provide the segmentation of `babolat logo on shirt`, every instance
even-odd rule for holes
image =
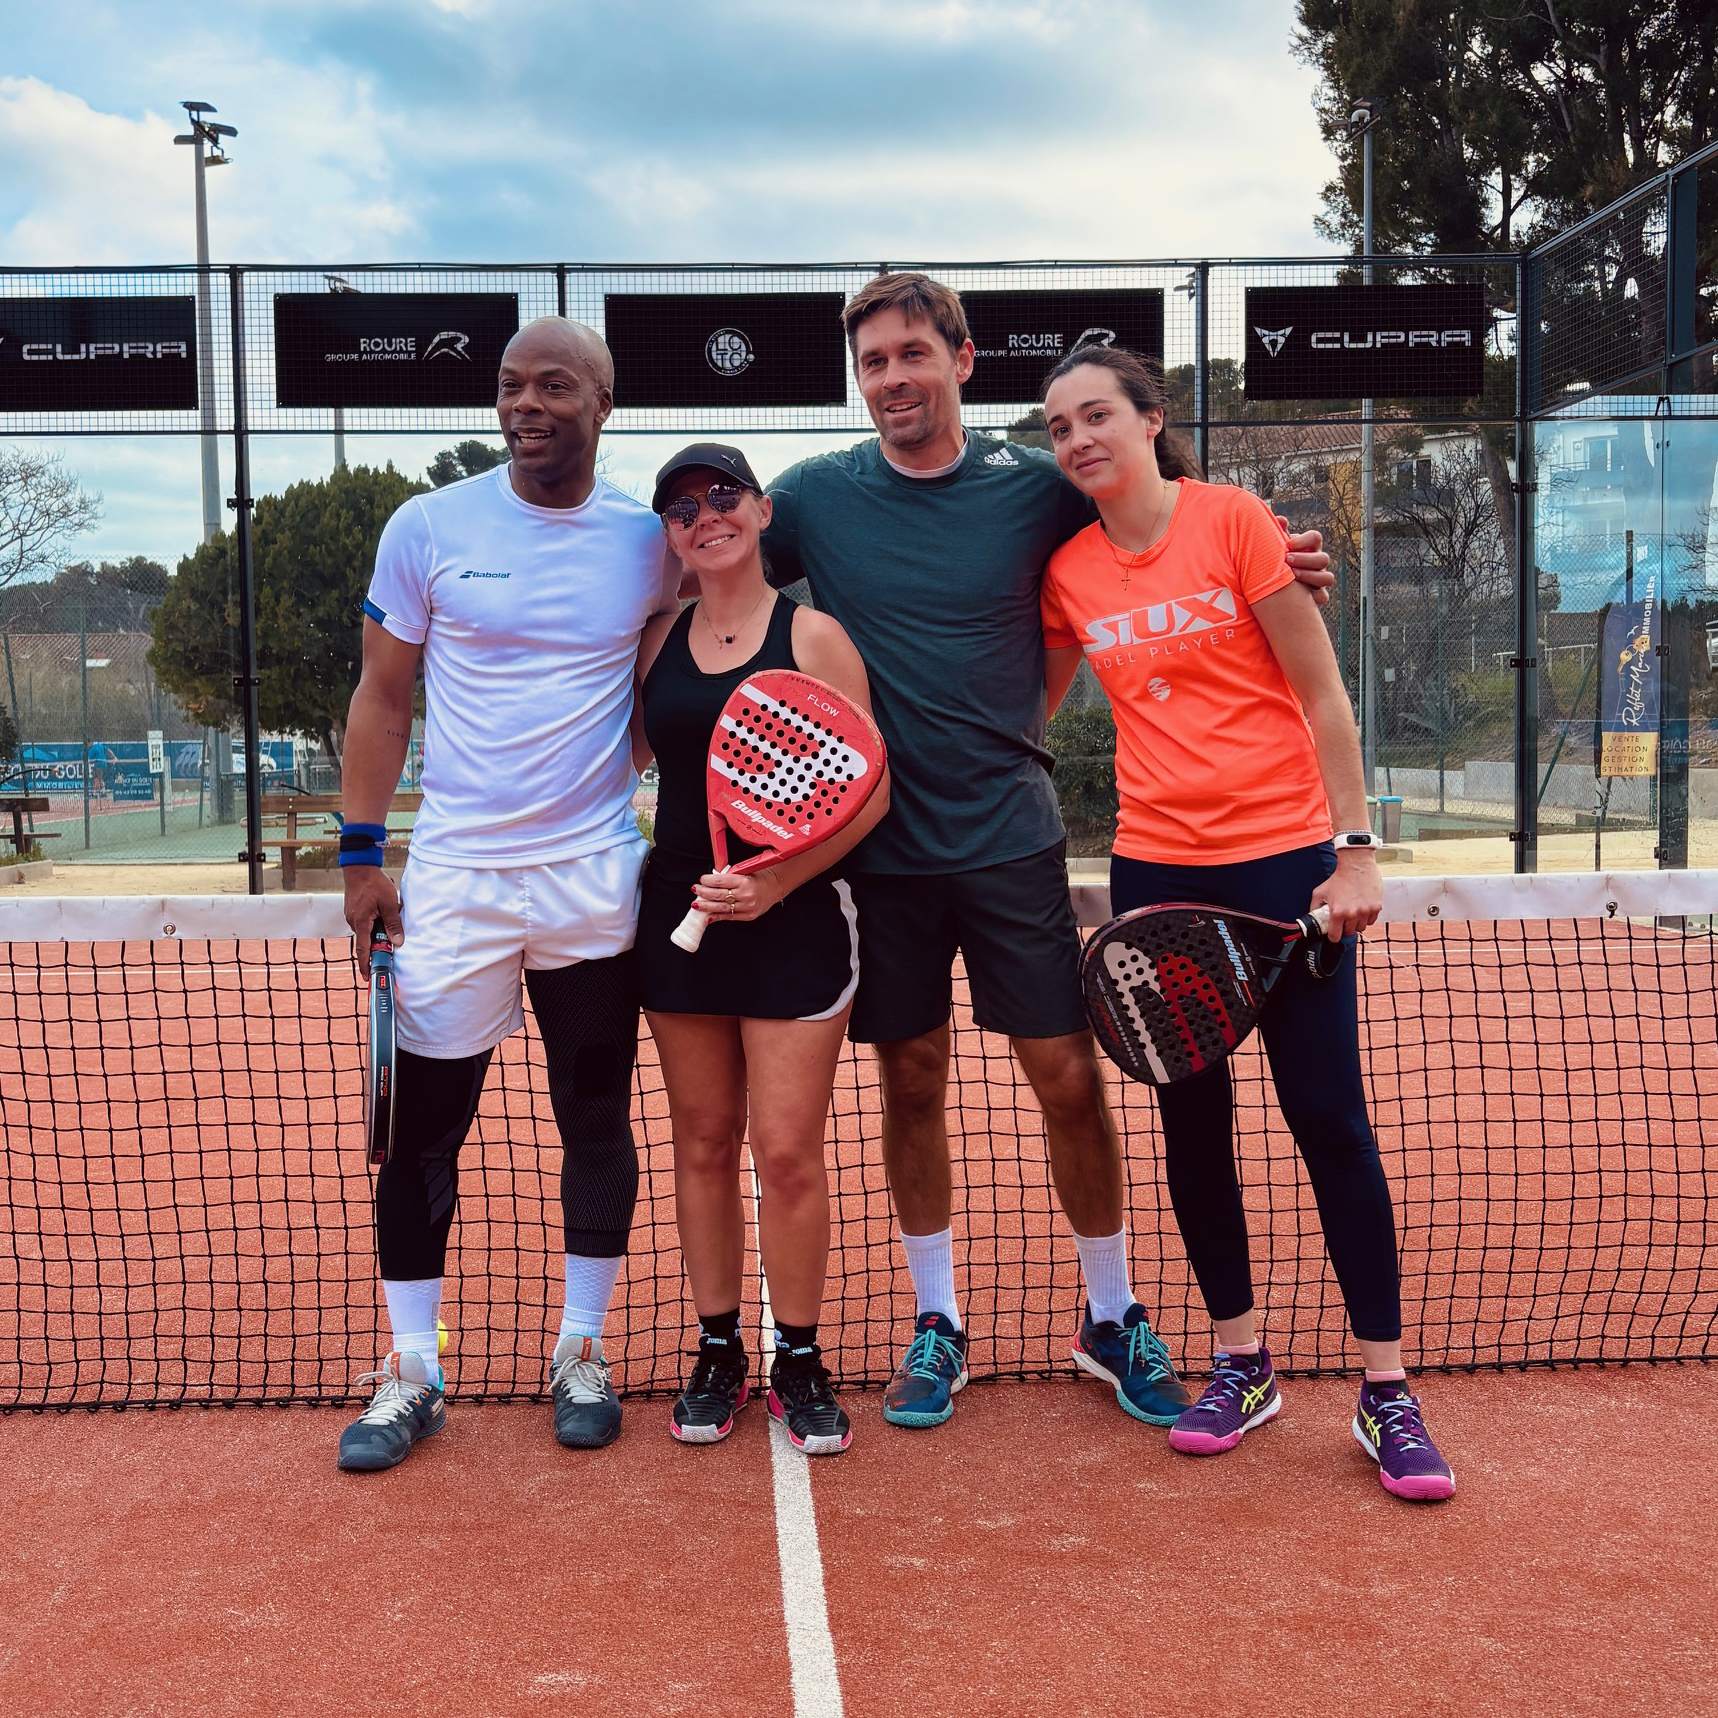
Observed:
[[[461,572],[459,576],[460,580],[477,579],[497,579],[504,580],[510,577],[510,573],[506,571],[486,571],[470,569]]]
[[[1204,633],[1217,628],[1233,626],[1239,618],[1234,590],[1224,586],[1201,593],[1192,594],[1087,622],[1084,652],[1089,655],[1123,646],[1152,643]]]

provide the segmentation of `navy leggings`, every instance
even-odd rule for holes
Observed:
[[[1399,1276],[1391,1197],[1367,1114],[1359,1053],[1356,963],[1351,946],[1332,977],[1316,978],[1302,962],[1291,962],[1276,983],[1259,1024],[1280,1107],[1307,1168],[1328,1250],[1356,1338],[1389,1342],[1401,1336]],[[1163,1125],[1167,1185],[1186,1251],[1213,1320],[1237,1318],[1254,1307],[1247,1228],[1234,1159],[1232,1083],[1226,1063],[1183,1083],[1156,1089]],[[1307,912],[1311,894],[1336,866],[1334,850],[1328,843],[1239,863],[1185,867],[1111,856],[1112,912],[1177,901],[1198,902],[1287,921]]]

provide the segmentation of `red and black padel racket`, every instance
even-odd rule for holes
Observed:
[[[886,756],[883,741],[867,712],[832,686],[791,670],[764,670],[749,676],[726,701],[713,731],[707,767],[707,807],[716,871],[726,871],[728,834],[761,851],[731,868],[738,875],[765,869],[833,837],[858,815],[882,779]],[[711,919],[694,904],[670,939],[686,952],[696,952]]]
[[[1131,1079],[1166,1086],[1199,1075],[1223,1061],[1253,1030],[1273,986],[1297,953],[1317,977],[1329,976],[1340,957],[1340,946],[1327,942],[1328,910],[1322,906],[1290,923],[1198,904],[1176,903],[1140,908],[1113,919],[1094,933],[1083,952],[1081,974],[1087,1015],[1100,1047]]]

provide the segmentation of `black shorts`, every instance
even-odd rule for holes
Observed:
[[[810,879],[758,920],[737,923],[711,922],[698,951],[690,954],[672,944],[671,935],[693,902],[691,883],[664,877],[654,862],[645,873],[636,944],[642,1006],[648,1011],[765,1019],[826,1019],[847,1005],[857,980],[858,948],[853,909],[846,884],[821,876]]]
[[[983,1029],[1023,1038],[1056,1037],[1087,1029],[1079,976],[1081,941],[1073,910],[1062,842],[1038,854],[970,871],[933,875],[856,874],[850,881],[859,910],[861,978],[848,1033],[856,1042],[889,1043],[923,1035],[948,1022],[953,1007],[952,968],[957,952],[963,956],[977,1024]]]

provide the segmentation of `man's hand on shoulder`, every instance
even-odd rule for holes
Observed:
[[[1323,607],[1330,599],[1330,588],[1336,580],[1330,570],[1330,557],[1322,548],[1322,533],[1316,530],[1288,534],[1285,560],[1301,583],[1310,589],[1317,603]],[[1278,515],[1279,521],[1287,531],[1289,522]]]

